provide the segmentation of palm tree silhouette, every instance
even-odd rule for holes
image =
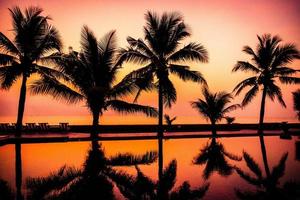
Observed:
[[[293,99],[294,105],[294,109],[297,113],[298,120],[300,120],[300,90],[296,90],[298,91],[293,92]]]
[[[199,82],[205,84],[205,80],[200,72],[190,70],[189,66],[179,64],[178,62],[187,61],[193,61],[208,62],[208,54],[206,50],[202,45],[195,43],[190,43],[182,48],[179,49],[180,43],[186,38],[191,35],[189,30],[183,20],[183,16],[176,12],[168,13],[163,13],[161,17],[154,13],[148,11],[145,15],[146,23],[144,29],[145,39],[135,39],[131,37],[126,38],[129,44],[128,48],[120,50],[118,65],[122,65],[122,63],[127,61],[137,63],[143,65],[143,67],[130,73],[128,76],[129,79],[139,78],[141,84],[139,84],[140,89],[136,97],[137,100],[142,90],[147,90],[158,89],[158,109],[159,113],[158,128],[159,137],[163,135],[163,105],[170,107],[176,100],[176,90],[173,84],[169,78],[169,74],[171,73],[177,76],[184,81],[190,80],[195,82]]]
[[[243,171],[242,169],[236,167],[236,170],[240,177],[246,181],[250,184],[256,187],[258,189],[255,191],[243,191],[239,189],[236,189],[236,194],[238,198],[243,199],[262,199],[266,200],[281,199],[298,199],[300,196],[299,183],[292,181],[288,181],[281,185],[283,186],[279,186],[280,180],[284,175],[286,161],[288,157],[288,153],[283,154],[278,164],[273,168],[272,172],[266,171],[266,176],[264,177],[262,171],[260,167],[257,163],[247,152],[243,152],[243,156],[248,168],[249,168],[253,175]],[[265,169],[269,169],[266,166]]]
[[[157,110],[148,106],[144,106],[132,103],[128,103],[119,99],[119,98],[131,93],[137,88],[133,81],[126,78],[116,84],[114,84],[119,67],[114,64],[114,60],[117,50],[116,44],[115,31],[111,31],[98,41],[91,30],[86,26],[84,26],[81,35],[81,54],[74,51],[66,55],[52,55],[53,59],[62,72],[68,77],[64,80],[67,84],[53,77],[48,76],[44,76],[43,79],[36,81],[31,88],[34,94],[50,94],[57,99],[65,99],[69,103],[75,103],[82,100],[85,100],[86,104],[93,116],[93,135],[95,136],[99,122],[99,118],[108,108],[125,113],[142,112],[149,116],[157,116]]]
[[[222,143],[218,142],[213,136],[210,143],[205,145],[200,151],[198,155],[194,158],[193,163],[193,164],[197,165],[201,165],[206,164],[203,173],[203,178],[208,180],[214,171],[218,172],[220,175],[225,176],[231,175],[233,171],[234,167],[229,163],[228,162],[226,158],[228,158],[231,160],[237,161],[241,161],[242,158],[238,156],[232,154],[226,151]]]
[[[114,181],[115,174],[119,173],[112,167],[117,166],[136,166],[142,164],[150,164],[156,161],[157,157],[157,153],[152,151],[142,155],[133,155],[128,153],[122,154],[107,158],[103,149],[99,143],[93,139],[92,144],[82,169],[77,169],[70,167],[64,166],[57,171],[52,173],[48,177],[28,178],[26,181],[28,191],[28,199],[108,199],[115,199],[113,192],[113,186],[112,181]]]
[[[1,31],[0,34],[0,85],[1,89],[10,89],[17,79],[22,78],[19,101],[16,128],[16,136],[20,136],[22,128],[23,117],[26,97],[26,87],[28,78],[33,74],[37,74],[41,76],[62,76],[60,72],[58,71],[43,65],[43,64],[47,64],[46,60],[48,60],[48,54],[54,51],[59,51],[62,45],[58,31],[53,26],[48,23],[50,17],[42,15],[43,10],[38,7],[28,7],[23,13],[18,6],[9,10],[13,20],[13,25],[14,41],[9,40]]]
[[[283,84],[291,84],[300,83],[300,78],[293,77],[292,75],[296,75],[297,70],[285,66],[290,63],[295,59],[299,58],[299,52],[296,47],[292,44],[286,44],[282,45],[280,44],[282,40],[277,36],[271,36],[270,34],[266,34],[261,36],[257,36],[259,41],[256,51],[254,51],[250,46],[246,46],[242,49],[245,53],[251,56],[252,63],[244,61],[238,61],[232,71],[234,72],[238,71],[242,71],[255,73],[255,75],[240,82],[233,90],[236,91],[236,95],[239,95],[247,86],[252,88],[246,93],[244,98],[242,102],[242,106],[246,106],[251,101],[261,88],[262,90],[262,95],[260,113],[259,124],[259,128],[258,132],[262,133],[265,110],[265,105],[266,95],[272,100],[274,100],[276,96],[278,100],[282,106],[287,107],[283,99],[281,90],[276,84],[277,79]]]
[[[192,107],[198,110],[199,113],[205,118],[210,120],[212,127],[212,134],[214,137],[217,135],[216,130],[216,123],[226,117],[225,114],[226,114],[231,111],[236,109],[240,106],[236,104],[228,106],[232,99],[232,97],[230,93],[223,92],[215,93],[211,93],[207,87],[203,87],[202,92],[204,99],[198,99],[198,100],[191,103]]]
[[[171,126],[173,122],[174,121],[178,118],[176,116],[172,118],[168,115],[166,113],[164,116],[165,121],[169,127],[170,126]]]
[[[173,189],[176,182],[177,166],[176,160],[172,160],[167,167],[163,170],[163,174],[162,178],[157,182],[148,177],[136,166],[137,174],[135,177],[124,172],[120,172],[116,173],[113,179],[117,185],[124,197],[129,200],[165,200],[185,200],[200,199],[204,197],[209,187],[208,183],[202,186],[195,189],[190,189],[190,184],[186,181],[180,186],[176,189]],[[160,197],[160,191],[163,194]]]

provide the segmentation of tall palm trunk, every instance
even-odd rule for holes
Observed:
[[[264,139],[262,135],[258,136],[260,137],[261,150],[263,159],[264,166],[267,178],[271,177],[270,176],[270,171],[267,159],[266,147],[265,146]]]
[[[99,112],[95,111],[93,113],[93,121],[91,134],[91,138],[96,138],[98,133],[99,120],[99,116],[100,116]]]
[[[158,136],[161,137],[163,136],[163,95],[162,86],[160,82],[161,81],[159,81],[158,102],[159,106],[158,107],[159,116],[157,117],[159,117],[158,122]]]
[[[163,173],[163,141],[162,137],[159,137],[158,140],[158,156],[159,154],[158,161],[158,194],[159,200],[163,200],[163,195],[164,197],[163,191],[161,189]]]
[[[26,95],[26,87],[27,77],[24,73],[23,75],[22,82],[20,92],[19,103],[18,108],[18,112],[16,128],[16,136],[20,136],[22,131],[23,118],[25,105]]]
[[[264,120],[265,108],[266,92],[267,92],[265,87],[264,86],[263,91],[261,103],[260,114],[259,125],[258,132],[259,134],[263,134],[263,126]]]
[[[22,166],[21,149],[21,145],[18,141],[15,145],[15,174],[16,192],[16,200],[23,200],[22,191]]]

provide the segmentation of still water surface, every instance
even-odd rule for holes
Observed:
[[[237,191],[247,191],[254,192],[261,191],[265,192],[277,188],[282,193],[287,193],[283,188],[285,183],[292,181],[296,184],[296,190],[299,196],[300,169],[299,140],[296,136],[289,140],[285,140],[279,139],[279,136],[266,136],[263,138],[257,136],[249,137],[219,138],[215,140],[210,138],[192,139],[175,139],[163,140],[162,148],[158,149],[158,140],[142,140],[108,141],[98,142],[100,151],[105,153],[105,158],[110,158],[119,154],[129,153],[133,155],[141,155],[154,150],[162,155],[157,157],[154,162],[149,164],[125,167],[112,167],[116,173],[121,171],[129,177],[135,178],[139,169],[145,177],[150,179],[154,184],[158,179],[158,159],[163,162],[164,169],[168,167],[175,159],[177,164],[175,170],[176,174],[174,186],[170,188],[169,193],[177,190],[186,181],[190,184],[191,189],[202,188],[206,187],[206,191],[202,199],[210,200],[227,199],[238,199]],[[85,168],[88,162],[85,160],[91,160],[92,142],[86,142],[48,143],[20,144],[20,148],[22,180],[22,195],[27,196],[31,191],[25,186],[28,178],[46,177],[52,172],[58,171],[63,166],[69,166],[81,170]],[[5,180],[12,189],[16,192],[16,180],[21,177],[16,175],[16,163],[20,166],[20,163],[16,162],[16,145],[11,144],[0,147],[0,179]],[[121,191],[113,181],[109,179],[113,186],[112,190],[116,199],[125,199]],[[262,184],[258,181],[252,180],[247,181],[247,177],[240,177],[245,175],[250,175],[253,179],[262,180]],[[92,154],[97,157],[98,153]],[[276,176],[276,170],[279,171]]]

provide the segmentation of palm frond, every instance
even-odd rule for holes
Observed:
[[[138,105],[140,104],[128,103],[127,102],[120,100],[110,100],[107,102],[107,106],[116,111],[122,113],[135,113],[140,112],[145,114],[148,116],[152,117],[156,117],[157,115],[158,114],[156,109],[152,107],[148,106]]]
[[[249,169],[260,179],[262,178],[262,171],[258,164],[255,161],[247,152],[243,152],[243,156],[246,163]]]
[[[245,95],[245,96],[242,102],[242,106],[245,106],[251,102],[251,101],[255,96],[258,92],[259,89],[257,85],[254,85]]]
[[[293,99],[294,107],[293,105],[295,112],[296,110],[298,118],[300,121],[300,90],[296,90],[298,91],[293,92]]]
[[[194,71],[190,70],[188,66],[179,65],[171,64],[170,64],[169,68],[170,72],[175,74],[184,81],[189,80],[194,81],[192,82],[197,82],[202,83],[206,85],[207,84],[206,81],[201,73],[197,71]]]
[[[283,76],[279,76],[279,79],[281,83],[286,84],[299,84],[300,82],[300,78],[296,77]]]
[[[239,104],[233,104],[235,105],[231,105],[227,107],[223,110],[223,114],[230,112],[239,108],[241,108],[241,105]]]
[[[300,54],[295,45],[293,44],[284,44],[286,45],[278,46],[277,47],[274,53],[275,54],[274,58],[275,58],[272,64],[272,69],[279,67],[277,66],[282,66],[287,64],[291,62],[295,59],[299,59],[300,58]]]
[[[67,86],[61,83],[53,77],[47,76],[43,76],[42,78],[33,82],[31,86],[30,85],[30,90],[32,94],[48,94],[52,95],[54,99],[60,100],[64,100],[68,103],[76,103],[82,100],[83,100],[84,96]]]
[[[2,52],[11,54],[15,56],[19,56],[20,54],[20,53],[18,49],[14,44],[14,43],[7,38],[1,31],[0,34],[0,49]]]
[[[284,107],[286,107],[286,105],[283,99],[282,93],[280,88],[276,85],[273,83],[271,83],[271,85],[270,83],[266,89],[268,97],[271,97],[269,98],[273,101],[276,96],[280,104]]]
[[[257,77],[255,76],[253,77],[251,77],[244,80],[239,83],[233,90],[235,93],[236,91],[236,95],[239,95],[243,89],[249,86],[252,86],[256,84],[257,82]]]
[[[172,160],[167,167],[163,170],[163,174],[160,181],[160,186],[161,191],[165,192],[169,192],[173,187],[176,181],[177,163],[177,161],[176,160]]]
[[[203,46],[200,44],[194,43],[190,43],[174,53],[167,58],[168,63],[169,62],[188,61],[193,61],[208,62],[208,53],[204,46]]]
[[[149,57],[145,54],[131,47],[126,48],[128,49],[121,48],[117,56],[117,60],[115,65],[120,66],[125,62],[132,62],[138,64],[144,64],[150,62],[150,57]]]
[[[18,58],[15,58],[17,57],[11,55],[5,54],[0,53],[0,67],[2,66],[13,65],[18,63]]]
[[[285,153],[281,158],[277,166],[274,167],[271,174],[272,181],[273,181],[277,183],[280,178],[284,175],[285,168],[285,164],[288,157],[288,153]]]
[[[168,107],[171,107],[173,103],[175,103],[177,99],[177,93],[175,88],[173,84],[169,79],[170,78],[166,78],[164,79],[160,79],[159,82],[160,86],[161,84],[163,99],[164,105]]]
[[[17,65],[8,66],[0,67],[0,88],[5,89],[5,90],[9,89],[22,74],[22,68],[21,66],[17,64]]]
[[[119,154],[115,156],[108,159],[108,161],[109,165],[116,166],[124,166],[141,165],[148,165],[156,161],[158,156],[156,151],[151,151],[146,153],[142,155],[134,155],[127,153],[123,154]]]
[[[253,185],[254,185],[258,186],[262,184],[261,182],[262,181],[258,179],[253,177],[247,173],[238,168],[234,168],[236,169],[236,171],[240,177],[249,183]]]
[[[253,65],[251,63],[242,61],[238,61],[232,70],[234,72],[239,71],[243,71],[247,72],[250,71],[256,73],[258,73],[262,71]]]

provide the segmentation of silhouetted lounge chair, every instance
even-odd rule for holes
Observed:
[[[60,123],[59,124],[60,130],[63,131],[68,131],[70,129],[69,124],[70,123],[62,122]]]
[[[30,131],[34,131],[37,130],[37,127],[35,123],[26,123],[26,130]]]
[[[0,123],[0,131],[9,131],[11,128],[9,124],[10,123]]]
[[[40,130],[43,131],[48,131],[49,129],[50,128],[48,123],[38,123],[39,127]]]

